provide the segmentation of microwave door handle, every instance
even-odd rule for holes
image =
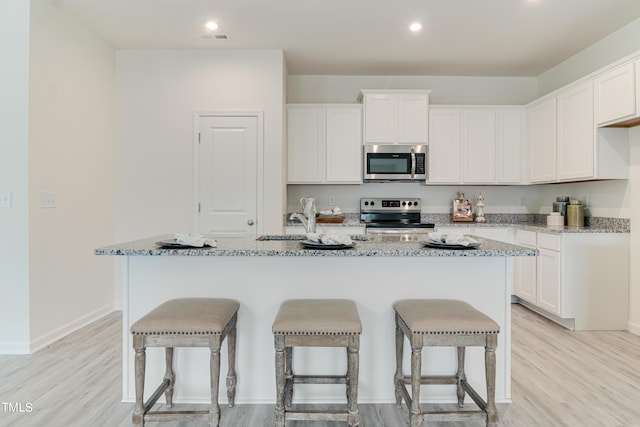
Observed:
[[[416,169],[416,158],[415,149],[413,148],[411,148],[411,179],[415,179]]]

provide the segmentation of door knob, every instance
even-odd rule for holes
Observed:
[[[247,222],[248,225],[250,226],[254,225],[254,221],[251,219],[250,218]]]

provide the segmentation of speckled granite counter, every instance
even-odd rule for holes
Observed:
[[[267,256],[306,257],[310,256],[327,257],[389,256],[394,257],[460,257],[533,256],[538,255],[538,251],[524,247],[477,237],[481,244],[479,248],[458,250],[425,247],[420,241],[403,241],[397,236],[378,235],[358,236],[353,237],[367,240],[355,240],[354,248],[335,250],[311,249],[304,249],[300,243],[304,236],[289,235],[285,240],[256,240],[252,238],[244,237],[220,236],[215,238],[218,243],[217,248],[168,249],[159,247],[156,242],[170,238],[169,234],[96,249],[95,255],[159,256]],[[279,239],[283,236],[265,236],[269,238]]]

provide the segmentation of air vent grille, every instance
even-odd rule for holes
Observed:
[[[205,39],[220,40],[227,40],[230,38],[228,34],[206,34],[201,37]]]

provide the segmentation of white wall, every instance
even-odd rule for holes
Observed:
[[[32,352],[114,309],[113,274],[114,260],[93,256],[93,249],[112,242],[114,229],[115,153],[115,50],[69,16],[54,3],[47,0],[32,0],[31,37],[29,192],[30,212],[29,222],[31,334]],[[54,209],[39,208],[40,192],[56,192],[58,206]]]
[[[545,72],[538,77],[539,96],[549,93],[586,75],[618,60],[640,49],[640,18],[627,25]]]
[[[2,64],[0,68],[0,163],[0,191],[10,191],[12,196],[12,204],[10,208],[0,208],[0,353],[29,353],[29,278],[28,239],[28,154],[29,150],[28,131],[29,57],[29,2],[22,0],[9,0],[0,2],[0,52],[2,52]]]
[[[263,181],[265,196],[263,231],[272,233],[281,231],[285,189],[284,153],[283,138],[284,67],[282,50],[120,50],[117,54],[118,116],[118,137],[116,220],[116,241],[125,241],[165,233],[186,232],[193,231],[193,113],[197,110],[224,111],[264,111],[264,131],[265,175]]]
[[[640,260],[640,146],[640,127],[630,129],[630,191],[633,196],[631,199],[631,221],[632,229],[630,241],[630,264],[631,268],[630,273],[630,285],[629,330],[640,336],[640,268],[637,261]]]
[[[287,103],[356,103],[360,89],[431,89],[430,104],[468,104],[472,105],[485,104],[524,105],[537,97],[537,79],[533,77],[486,77],[426,76],[329,76],[291,75],[288,80]]]

